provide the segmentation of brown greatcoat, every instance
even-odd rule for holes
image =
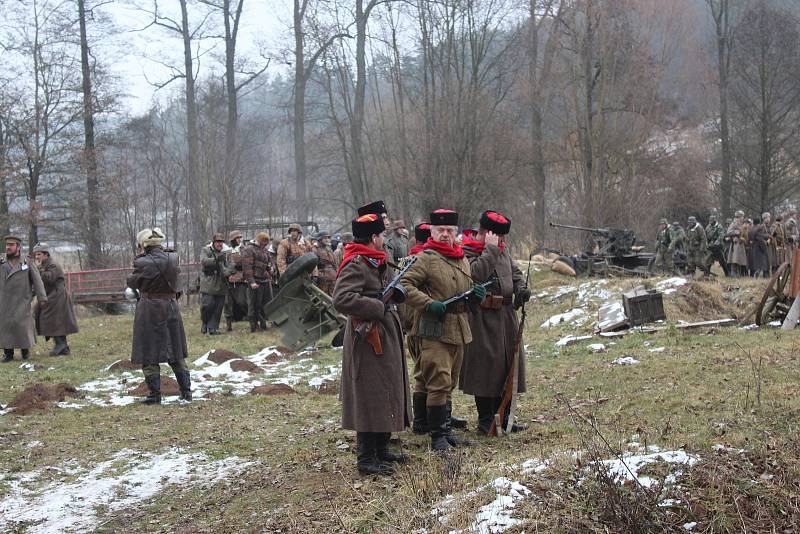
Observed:
[[[349,430],[384,433],[402,431],[410,422],[411,409],[408,378],[400,319],[393,307],[386,311],[383,302],[376,297],[388,281],[388,273],[374,266],[370,260],[358,255],[344,267],[337,278],[333,295],[333,304],[337,311],[348,316],[344,340],[341,393],[342,409],[342,427]],[[378,356],[368,342],[357,338],[354,331],[353,319],[377,321],[383,354]]]
[[[38,302],[35,309],[36,325],[37,333],[41,336],[51,337],[71,335],[79,331],[71,297],[66,289],[64,272],[58,264],[48,257],[42,261],[39,267],[39,271],[47,296],[47,303]]]
[[[34,293],[40,302],[46,302],[47,298],[38,269],[26,260],[20,259],[15,267],[3,257],[0,261],[0,348],[14,348],[27,349],[35,344],[34,319],[31,310],[31,300]]]
[[[136,306],[134,321],[131,360],[135,364],[149,365],[163,363],[174,363],[186,358],[188,353],[183,321],[174,295],[179,273],[178,258],[176,252],[168,252],[158,246],[148,248],[146,253],[137,256],[134,260],[134,272],[127,277],[127,287],[140,290],[141,297]],[[150,298],[145,293],[152,293],[159,298]],[[172,298],[162,298],[171,293]]]
[[[743,239],[742,228],[742,224],[734,219],[729,226],[725,234],[727,238],[731,240],[732,244],[729,255],[726,259],[729,266],[734,264],[746,267],[748,266],[747,243],[746,233]]]
[[[480,306],[470,310],[470,328],[474,339],[465,348],[463,365],[461,370],[460,387],[467,394],[482,397],[498,397],[502,395],[507,375],[513,361],[515,340],[519,324],[513,305],[513,296],[526,288],[523,275],[507,251],[493,245],[486,245],[481,255],[467,253],[471,266],[472,277],[478,282],[485,282],[496,274],[498,281],[490,287],[484,303],[491,301],[491,295],[502,295],[504,303],[501,309],[496,310]],[[525,357],[520,357],[518,361],[518,392],[525,392]]]
[[[455,295],[470,290],[473,284],[470,275],[470,264],[466,257],[459,259],[447,258],[435,252],[428,250],[417,255],[417,260],[400,281],[408,292],[406,302],[409,307],[416,309],[418,313],[410,333],[413,337],[419,335],[420,318],[427,305],[434,300],[443,301]],[[442,336],[435,341],[448,344],[463,345],[472,341],[468,315],[464,313],[447,313],[444,317]]]

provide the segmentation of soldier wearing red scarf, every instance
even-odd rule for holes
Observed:
[[[365,214],[352,221],[354,240],[345,246],[343,260],[338,270],[333,295],[333,303],[336,310],[348,316],[344,340],[341,395],[342,405],[342,427],[357,432],[357,466],[360,473],[370,475],[389,475],[395,471],[391,463],[405,461],[405,456],[391,452],[388,447],[391,433],[402,431],[410,422],[410,405],[408,379],[404,352],[402,326],[394,303],[386,305],[379,297],[389,280],[383,243],[385,226],[379,215]],[[370,334],[362,338],[356,335],[356,329],[364,321],[370,322]]]
[[[505,382],[514,358],[513,353],[518,325],[515,309],[523,305],[530,297],[523,275],[506,249],[506,237],[511,227],[510,219],[496,211],[486,211],[481,215],[479,231],[473,235],[464,234],[462,246],[470,263],[472,276],[477,282],[485,282],[496,276],[496,282],[490,287],[486,297],[479,306],[470,310],[470,326],[474,340],[466,347],[460,380],[460,388],[467,394],[474,396],[478,415],[478,434],[486,435],[499,408]],[[518,392],[525,392],[525,360],[522,356],[519,360],[519,371]],[[513,424],[512,431],[522,430],[524,426]]]
[[[470,266],[461,247],[456,244],[458,225],[458,214],[450,210],[439,209],[430,214],[431,234],[414,264],[404,275],[402,282],[408,293],[406,302],[418,315],[409,335],[419,337],[421,380],[415,382],[415,407],[420,410],[424,398],[427,424],[431,437],[431,447],[435,450],[445,450],[453,446],[469,445],[468,441],[458,438],[452,434],[450,423],[452,392],[456,386],[463,357],[464,346],[472,341],[466,302],[461,301],[450,307],[443,302],[453,296],[467,291],[474,287],[477,300],[482,299],[485,294],[483,287],[474,284],[470,274]]]

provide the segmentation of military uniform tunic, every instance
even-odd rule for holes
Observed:
[[[432,251],[425,251],[418,255],[417,261],[404,275],[401,282],[409,292],[405,302],[419,314],[412,327],[410,334],[419,337],[420,362],[423,381],[427,392],[427,406],[444,405],[451,397],[452,391],[456,386],[462,363],[464,346],[472,341],[472,336],[465,304],[457,306],[453,311],[446,313],[441,319],[441,335],[433,337],[419,328],[423,321],[437,321],[424,311],[433,300],[443,301],[457,294],[469,290],[473,284],[470,274],[470,264],[466,258],[448,258]]]

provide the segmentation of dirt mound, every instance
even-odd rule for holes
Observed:
[[[668,308],[673,306],[673,310],[667,310],[667,316],[671,319],[682,319],[688,321],[710,320],[733,317],[740,320],[744,313],[743,309],[726,296],[726,288],[715,282],[699,281],[691,281],[690,283],[680,288],[669,302]]]
[[[84,398],[73,385],[65,382],[55,385],[49,386],[41,383],[37,383],[28,387],[15,397],[7,407],[14,408],[14,413],[24,415],[36,410],[45,410],[51,407],[56,402],[63,402],[67,397],[80,398]]]
[[[119,360],[110,365],[107,371],[115,372],[120,371],[141,370],[142,367],[141,364],[136,364],[128,360]]]
[[[236,359],[240,359],[243,357],[240,355],[224,349],[215,349],[211,351],[207,359],[217,364],[221,364],[227,361]]]
[[[264,370],[252,362],[242,359],[239,359],[231,361],[230,366],[233,371],[240,372],[244,371],[256,374],[260,374],[264,372]]]
[[[175,379],[173,378],[162,375],[160,387],[162,396],[178,396],[180,393],[180,389]],[[150,392],[144,380],[136,388],[129,391],[129,395],[136,396],[145,396]]]
[[[270,384],[266,385],[258,386],[254,388],[250,391],[250,395],[277,395],[294,394],[297,392],[287,384]]]
[[[319,394],[334,395],[338,394],[339,390],[339,385],[337,381],[324,381],[318,389]]]

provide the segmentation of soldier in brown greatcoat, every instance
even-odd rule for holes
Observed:
[[[460,301],[449,308],[443,301],[473,289],[475,300],[480,301],[485,295],[484,287],[473,283],[470,273],[470,265],[461,247],[455,244],[458,227],[458,214],[450,210],[436,210],[430,214],[431,237],[424,246],[415,263],[403,276],[402,282],[408,293],[406,303],[419,314],[410,333],[420,338],[420,362],[424,391],[418,391],[415,384],[415,393],[424,393],[432,450],[445,450],[453,446],[469,445],[468,441],[456,437],[451,433],[450,418],[452,406],[451,395],[456,386],[463,358],[464,346],[472,341],[466,302]]]
[[[67,341],[67,336],[79,332],[71,298],[65,286],[65,278],[63,270],[51,257],[49,247],[43,243],[34,246],[34,256],[47,296],[47,303],[37,303],[35,310],[36,326],[38,335],[54,339],[54,347],[50,352],[50,356],[69,355],[71,351]]]
[[[405,461],[405,455],[390,452],[388,446],[391,433],[402,431],[410,423],[410,409],[408,381],[401,323],[394,304],[385,305],[378,297],[389,280],[383,243],[385,226],[380,218],[372,213],[358,218],[351,223],[355,240],[345,247],[345,256],[338,272],[332,301],[336,310],[348,316],[344,340],[341,395],[342,407],[342,428],[357,431],[357,465],[360,473],[387,475],[395,471],[389,462]],[[372,321],[371,334],[362,339],[354,331],[363,321]]]
[[[734,219],[727,228],[725,237],[730,243],[729,253],[726,259],[732,274],[746,276],[748,272],[747,243],[747,235],[745,231],[743,234],[744,216],[744,211],[736,210]]]
[[[184,362],[188,354],[184,327],[177,300],[177,286],[179,271],[177,253],[163,249],[161,244],[165,237],[159,228],[141,230],[137,235],[137,241],[142,251],[134,260],[134,269],[127,279],[127,287],[138,291],[139,299],[136,306],[133,329],[131,362],[142,365],[149,394],[142,402],[146,404],[161,404],[160,375],[160,363],[168,363],[173,370],[180,389],[180,399],[188,401],[192,399],[190,374]]]
[[[0,259],[0,345],[4,350],[4,362],[12,362],[15,347],[21,349],[22,359],[28,359],[30,347],[35,344],[34,318],[31,313],[31,301],[34,293],[41,304],[47,302],[47,298],[38,269],[21,256],[22,240],[15,236],[5,236],[5,257]]]
[[[470,262],[472,277],[480,283],[495,277],[497,281],[490,287],[481,305],[470,310],[470,324],[473,340],[465,349],[460,384],[461,389],[467,394],[474,396],[478,415],[478,433],[486,435],[500,406],[505,383],[513,361],[518,322],[515,310],[531,297],[523,276],[506,248],[506,237],[511,227],[511,220],[495,211],[486,211],[481,215],[480,228],[474,239],[465,235],[462,245]],[[521,356],[518,360],[518,392],[525,392],[525,359]],[[511,431],[523,430],[527,427],[514,423]]]

